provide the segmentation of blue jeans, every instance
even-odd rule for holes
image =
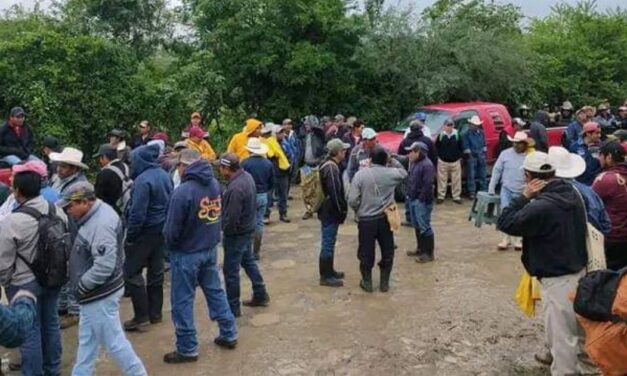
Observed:
[[[256,214],[256,233],[263,233],[264,229],[264,216],[266,211],[268,207],[268,199],[269,193],[257,193],[256,196],[256,203],[257,207]]]
[[[339,226],[339,224],[335,223],[321,223],[321,244],[320,259],[328,259],[334,257],[335,247]]]
[[[426,236],[431,236],[434,234],[431,225],[431,216],[433,207],[433,203],[427,204],[422,202],[418,200],[412,200],[410,203],[410,212],[413,226],[420,231],[421,235]]]
[[[229,341],[237,339],[237,331],[235,319],[229,307],[226,295],[221,284],[217,262],[217,249],[191,253],[175,252],[170,253],[171,265],[171,297],[172,319],[175,328],[177,353],[184,356],[198,356],[198,343],[194,319],[194,302],[196,287],[200,286],[207,303],[210,320],[218,322],[220,332],[219,337]]]
[[[37,298],[37,320],[28,335],[21,348],[22,366],[21,370],[23,375],[38,375],[42,374],[49,375],[59,375],[61,370],[62,347],[58,311],[59,289],[50,289],[41,287],[35,280],[24,285],[18,286],[9,286],[7,290],[8,296],[10,300],[20,289],[25,289],[31,291]]]
[[[9,155],[4,157],[0,160],[12,166],[18,164],[22,162],[22,159],[14,155]],[[40,159],[33,155],[29,155],[25,160],[26,161],[40,161]]]
[[[278,206],[280,215],[287,215],[287,205],[289,182],[289,175],[287,172],[281,173],[275,174],[274,179],[274,186],[272,190],[268,192],[268,209],[266,213],[269,215],[271,213],[271,209],[274,205],[274,196],[276,195],[278,198]]]
[[[120,299],[124,293],[122,289],[102,299],[89,303],[80,305],[79,340],[76,361],[72,372],[72,376],[80,376],[93,375],[100,346],[104,347],[108,355],[120,369],[123,375],[132,376],[143,376],[147,374],[143,364],[135,352],[125,335],[121,325],[119,313]]]
[[[467,179],[467,189],[468,193],[476,193],[477,181],[478,179],[479,191],[487,191],[487,170],[486,161],[485,157],[472,157],[466,160],[467,173],[466,177]]]
[[[500,196],[500,198],[501,210],[508,206],[514,198],[521,196],[522,192],[515,192],[508,189],[504,187],[501,187]]]
[[[224,236],[223,240],[224,254],[223,272],[229,305],[233,314],[237,314],[240,310],[240,266],[243,268],[251,281],[254,295],[256,297],[263,298],[266,294],[266,290],[264,282],[256,261],[253,256],[251,244],[251,234],[244,234],[232,236]]]

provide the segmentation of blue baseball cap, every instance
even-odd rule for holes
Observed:
[[[416,113],[414,118],[417,120],[420,120],[422,122],[426,121],[427,116],[426,113],[422,112],[417,112],[419,113]]]

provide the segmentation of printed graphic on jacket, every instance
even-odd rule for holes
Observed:
[[[202,198],[199,205],[198,218],[207,224],[215,223],[219,221],[221,212],[221,198],[209,199],[211,198],[207,197]]]

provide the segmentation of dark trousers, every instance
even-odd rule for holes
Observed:
[[[240,267],[243,268],[251,281],[254,295],[260,299],[264,299],[267,293],[264,281],[252,252],[251,243],[252,233],[233,236],[224,236],[223,241],[224,252],[223,271],[228,301],[233,314],[237,314],[240,310]]]
[[[360,271],[369,271],[374,267],[376,242],[378,243],[381,250],[381,260],[378,264],[381,269],[386,270],[391,270],[393,264],[394,254],[394,240],[393,235],[386,217],[385,216],[375,219],[360,219],[358,225],[358,258],[360,262]]]
[[[164,240],[162,234],[143,234],[133,243],[127,244],[125,250],[126,256],[124,268],[125,281],[131,297],[134,310],[134,319],[141,322],[151,319],[153,320],[161,318],[163,302],[164,256]],[[145,281],[142,273],[144,268],[147,268],[147,281]]]
[[[271,208],[274,206],[275,196],[278,197],[278,206],[280,215],[287,215],[287,205],[289,186],[289,175],[288,171],[283,173],[275,174],[274,179],[274,186],[272,190],[268,193],[268,210],[266,211],[266,215],[269,216],[271,212]]]
[[[605,251],[607,264],[607,268],[617,271],[627,266],[627,242],[623,242],[615,243],[605,242]]]

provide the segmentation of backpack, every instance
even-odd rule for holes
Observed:
[[[303,191],[303,198],[306,206],[308,206],[312,213],[318,211],[324,200],[324,195],[319,171],[329,162],[326,162],[318,168],[312,168],[308,166],[303,166],[301,169],[301,184]]]
[[[116,207],[120,214],[124,214],[129,203],[131,198],[131,190],[133,183],[129,176],[128,166],[124,165],[126,171],[122,171],[122,170],[116,166],[111,164],[103,168],[113,171],[118,177],[122,183],[122,192],[116,203]]]
[[[72,244],[71,237],[66,224],[60,217],[56,215],[56,206],[48,202],[49,208],[49,212],[45,215],[41,213],[33,208],[22,206],[14,212],[27,214],[37,220],[39,237],[32,263],[29,263],[27,259],[18,253],[17,256],[28,266],[35,276],[39,284],[44,287],[55,288],[63,286],[68,280],[68,262]]]
[[[574,309],[576,313],[586,318],[594,321],[611,322],[625,321],[612,313],[612,307],[616,296],[619,283],[621,279],[627,271],[627,267],[619,271],[608,270],[608,269],[590,272],[579,280],[574,305]]]

